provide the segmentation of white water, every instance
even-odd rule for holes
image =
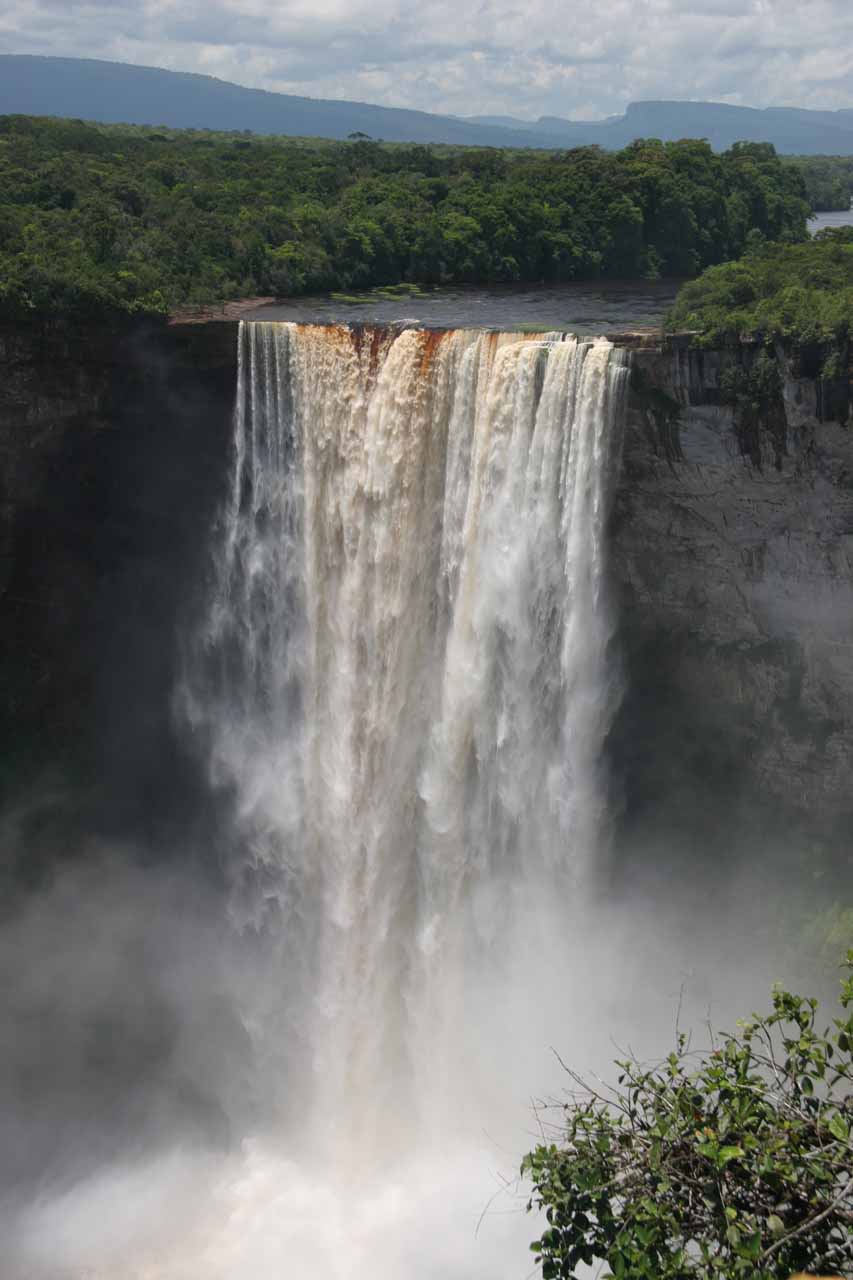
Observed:
[[[611,710],[603,534],[623,366],[608,342],[583,343],[471,332],[365,331],[358,340],[346,329],[253,323],[243,327],[232,495],[222,541],[218,586],[208,641],[228,673],[203,687],[197,708],[211,728],[216,773],[236,785],[248,839],[237,866],[242,917],[276,934],[289,1031],[282,1090],[296,1089],[314,1148],[326,1139],[335,1159],[357,1162],[448,1125],[469,1088],[458,1076],[481,1040],[483,983],[512,968],[542,907],[580,893],[599,848],[603,799],[598,761]]]
[[[252,968],[241,1014],[253,1040],[260,1119],[240,1156],[222,1164],[174,1161],[139,1177],[158,1190],[136,1239],[120,1233],[114,1254],[65,1242],[75,1275],[206,1280],[408,1280],[525,1277],[532,1224],[513,1195],[474,1232],[499,1170],[511,1175],[531,1139],[530,1091],[547,1091],[548,1048],[584,1010],[583,957],[577,942],[596,864],[606,855],[605,787],[599,758],[614,706],[604,537],[610,487],[618,459],[625,363],[608,342],[459,331],[437,334],[255,323],[241,326],[233,476],[216,550],[216,583],[206,631],[188,680],[187,705],[218,784],[232,789],[236,809],[231,902],[232,927],[252,941]],[[99,1221],[116,1185],[106,1174],[103,1187],[83,1187],[73,1209],[33,1221],[32,1236],[56,1238],[63,1224]],[[562,1032],[553,1034],[553,1011],[559,1003]]]

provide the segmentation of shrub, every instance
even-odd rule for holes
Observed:
[[[666,1061],[650,1066],[628,1059],[618,1062],[620,1073],[615,1089],[594,1089],[570,1071],[575,1087],[564,1107],[565,1127],[560,1142],[539,1146],[523,1161],[522,1172],[534,1185],[529,1207],[544,1208],[548,1226],[533,1246],[545,1280],[575,1276],[581,1264],[603,1263],[605,1276],[673,1280],[711,1280],[742,1276],[757,1280],[775,1280],[797,1270],[849,1273],[853,1260],[853,956],[850,951],[842,985],[840,1014],[826,1031],[816,1030],[818,1001],[775,989],[772,1013],[742,1022],[736,1032],[722,1034],[705,1052],[694,1052],[683,1033]]]

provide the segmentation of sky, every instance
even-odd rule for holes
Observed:
[[[209,74],[252,87],[319,97],[345,98],[454,114],[510,114],[532,120],[543,114],[589,119],[620,113],[628,102],[651,98],[715,100],[750,106],[796,105],[817,108],[853,107],[853,5],[850,0],[569,0],[291,0],[0,0],[0,52],[93,57]]]

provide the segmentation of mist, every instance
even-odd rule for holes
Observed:
[[[735,908],[747,885],[730,881],[731,914],[721,920],[700,907],[704,891],[720,891],[711,874],[668,895],[618,905],[599,899],[578,912],[522,921],[531,951],[477,991],[446,1118],[425,1144],[403,1120],[387,1138],[397,1151],[383,1160],[332,1163],[291,1135],[272,1045],[253,1043],[246,1012],[275,1004],[275,946],[232,932],[224,902],[180,874],[135,867],[126,850],[90,850],[76,866],[59,871],[50,887],[18,900],[0,934],[0,981],[5,992],[0,1100],[4,1157],[0,1187],[5,1276],[12,1280],[78,1280],[82,1277],[253,1280],[324,1273],[337,1278],[528,1276],[535,1225],[516,1174],[523,1154],[559,1121],[558,1101],[567,1082],[558,1056],[582,1073],[614,1080],[613,1058],[628,1050],[652,1058],[670,1049],[677,1025],[707,1043],[706,1020],[719,1027],[766,1003],[770,981],[798,976],[783,958],[768,951],[763,930],[770,912]]]

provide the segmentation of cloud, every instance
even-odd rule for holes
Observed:
[[[509,113],[532,119],[541,114],[588,117],[617,113],[630,101],[647,98],[713,99],[754,106],[795,105],[824,108],[853,106],[853,9],[847,0],[614,0],[598,10],[579,0],[570,5],[549,0],[435,0],[428,6],[409,0],[0,0],[0,48],[7,51],[104,58],[211,74],[255,87],[320,97],[350,98],[449,113]]]

